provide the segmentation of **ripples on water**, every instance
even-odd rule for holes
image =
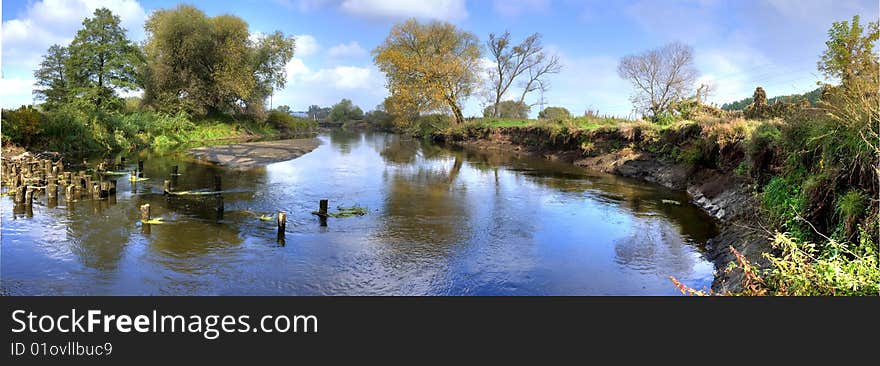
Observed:
[[[335,131],[319,136],[323,144],[316,150],[297,159],[248,170],[231,170],[193,162],[181,155],[155,156],[145,152],[126,161],[146,160],[147,181],[133,185],[121,178],[116,200],[76,202],[68,207],[61,198],[57,207],[47,207],[41,196],[30,211],[12,205],[10,197],[2,197],[2,283],[4,294],[139,294],[422,295],[605,295],[678,294],[668,278],[674,276],[697,289],[711,284],[712,268],[700,249],[716,231],[711,219],[695,206],[663,203],[664,199],[686,202],[686,195],[648,184],[585,171],[570,165],[533,158],[449,149],[388,134]],[[167,199],[161,195],[162,181],[174,165],[180,165],[179,190],[211,187],[214,174],[222,175],[224,189],[238,191],[225,196],[225,215],[218,219],[212,200]],[[331,220],[324,228],[312,214],[321,198],[329,198],[332,211],[338,205],[368,207],[368,215]],[[289,212],[285,245],[276,242],[274,221],[259,221],[254,215],[275,213],[278,209]],[[150,226],[148,234],[140,225],[138,206],[150,202],[154,217],[165,217],[166,224]]]

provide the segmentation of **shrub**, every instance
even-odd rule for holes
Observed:
[[[538,113],[538,119],[545,119],[549,120],[558,121],[566,120],[571,118],[571,114],[566,108],[560,107],[548,107]]]

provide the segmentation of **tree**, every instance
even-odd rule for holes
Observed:
[[[173,9],[158,10],[152,13],[145,25],[148,37],[144,48],[148,62],[144,101],[160,110],[171,112],[183,111],[196,115],[203,115],[215,113],[236,114],[245,114],[259,119],[263,112],[265,99],[272,94],[273,90],[284,86],[286,80],[285,65],[294,56],[294,39],[277,32],[253,38],[246,22],[236,16],[228,15],[209,17],[193,6],[180,5]]]
[[[395,102],[415,110],[448,108],[452,113],[457,124],[464,124],[464,119],[460,104],[472,94],[479,80],[479,60],[481,53],[477,38],[472,34],[458,29],[450,23],[436,21],[424,24],[412,19],[403,23],[395,25],[383,43],[373,50],[374,60],[380,70],[386,74],[388,88]]]
[[[345,122],[353,120],[362,120],[364,116],[363,112],[360,107],[356,106],[348,99],[343,99],[331,108],[329,115],[329,120],[336,122]]]
[[[877,55],[874,51],[874,44],[880,36],[880,27],[877,22],[869,22],[866,31],[860,23],[860,17],[857,15],[852,18],[852,23],[846,21],[834,22],[828,33],[829,38],[826,42],[827,49],[823,53],[817,68],[828,77],[839,79],[845,85],[849,83],[855,78],[871,74],[878,66]]]
[[[100,108],[114,108],[106,104],[117,105],[119,100],[115,93],[115,89],[132,90],[139,87],[137,71],[142,59],[139,49],[126,38],[125,29],[121,27],[119,18],[106,8],[100,8],[94,11],[94,17],[83,19],[83,28],[79,30],[69,47],[68,78],[71,88],[71,92]]]
[[[508,100],[500,102],[496,105],[490,105],[485,108],[483,112],[484,117],[493,117],[517,119],[527,119],[530,107],[522,102]]]
[[[69,90],[68,89],[67,63],[69,58],[69,53],[67,48],[56,44],[51,46],[43,57],[38,69],[34,73],[37,88],[34,89],[33,93],[37,99],[45,101],[43,105],[45,109],[52,109],[67,102]]]
[[[490,70],[490,78],[492,82],[493,112],[489,117],[500,117],[497,106],[502,102],[503,96],[520,76],[526,75],[527,79],[522,83],[523,91],[518,101],[524,104],[525,98],[527,94],[540,88],[546,88],[549,84],[543,79],[546,75],[561,72],[561,66],[557,56],[547,56],[541,43],[541,35],[537,33],[532,34],[518,45],[512,45],[509,31],[497,36],[490,32],[487,47],[495,62],[495,66]]]
[[[571,114],[566,108],[560,107],[548,107],[538,113],[538,118],[542,119],[555,120],[557,121],[571,118]]]
[[[310,105],[307,111],[308,118],[315,120],[322,120],[328,117],[330,113],[331,109],[326,107],[323,108],[317,105]]]
[[[633,84],[635,91],[631,99],[637,109],[648,112],[655,118],[666,112],[670,112],[669,108],[672,103],[690,95],[698,75],[694,62],[693,49],[689,46],[677,42],[636,55],[630,55],[621,59],[618,68],[619,75]]]
[[[744,114],[747,118],[754,119],[759,119],[765,117],[769,109],[766,93],[762,87],[757,87],[753,95],[752,99],[752,103],[744,110]]]

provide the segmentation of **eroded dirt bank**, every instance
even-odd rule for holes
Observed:
[[[727,270],[729,262],[737,260],[728,247],[733,247],[751,261],[764,268],[768,264],[762,253],[770,251],[768,233],[761,228],[765,226],[758,210],[760,204],[751,192],[748,179],[738,176],[733,172],[732,163],[743,159],[742,152],[733,147],[714,152],[720,162],[711,168],[698,164],[685,164],[669,157],[668,148],[685,148],[695,144],[699,131],[680,131],[649,139],[644,137],[640,131],[613,129],[590,131],[575,131],[562,134],[554,134],[546,129],[534,127],[516,127],[512,128],[484,128],[468,130],[464,133],[431,135],[433,140],[478,149],[499,150],[541,156],[548,159],[564,161],[593,170],[647,181],[675,189],[687,191],[693,202],[718,220],[720,234],[707,243],[708,254],[715,266],[715,278],[711,289],[716,292],[738,291],[741,287],[742,273],[737,270]]]

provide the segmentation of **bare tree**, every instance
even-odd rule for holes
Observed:
[[[537,90],[538,81],[548,74],[558,72],[560,68],[557,56],[548,57],[545,53],[541,41],[541,35],[537,33],[531,35],[516,46],[511,43],[509,31],[497,36],[492,32],[487,42],[487,46],[496,64],[491,71],[493,108],[493,116],[498,116],[498,106],[502,101],[503,96],[513,84],[515,80],[527,72],[529,80],[523,83],[524,90],[519,102],[524,102],[525,95],[532,91]],[[554,64],[548,68],[549,63]]]
[[[549,82],[545,79],[546,75],[559,73],[562,68],[557,55],[546,56],[544,53],[537,55],[534,64],[528,70],[528,77],[523,84],[523,91],[520,97],[519,102],[524,104],[527,94],[533,91],[539,90],[542,94],[548,90],[550,86]],[[537,104],[533,102],[530,106]]]
[[[652,116],[657,116],[669,109],[670,104],[689,95],[692,90],[698,76],[698,72],[694,65],[693,49],[689,46],[676,42],[665,45],[658,49],[650,50],[637,55],[630,55],[622,58],[618,66],[618,72],[621,77],[630,81],[636,90],[631,99],[637,109],[650,112]]]

